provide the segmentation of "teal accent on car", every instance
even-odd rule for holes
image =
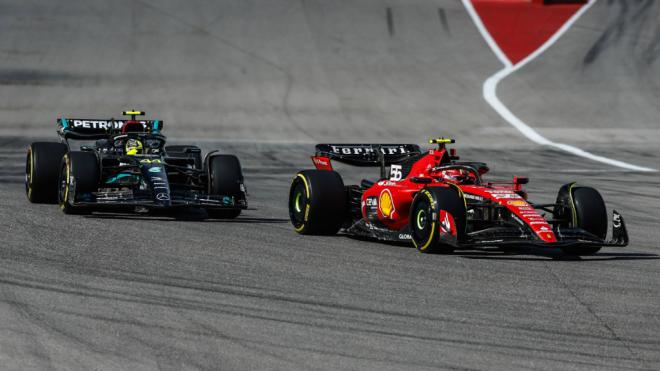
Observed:
[[[124,178],[133,176],[133,174],[121,173],[107,179],[105,183],[113,183],[119,181],[119,180]]]

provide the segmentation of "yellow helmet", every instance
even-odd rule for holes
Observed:
[[[128,139],[125,146],[125,154],[127,155],[131,155],[142,154],[143,152],[143,147],[142,142],[136,139]]]

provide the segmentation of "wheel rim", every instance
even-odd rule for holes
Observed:
[[[304,224],[304,218],[306,209],[307,197],[305,187],[302,182],[296,182],[293,188],[292,193],[290,208],[291,219],[295,227],[297,228]]]
[[[411,229],[413,242],[420,251],[426,250],[433,234],[431,222],[428,217],[431,215],[431,206],[429,201],[425,198],[424,198],[417,201],[411,216],[414,218],[411,221]]]
[[[417,213],[416,219],[417,227],[420,230],[424,230],[427,221],[426,212],[424,209],[420,209]]]

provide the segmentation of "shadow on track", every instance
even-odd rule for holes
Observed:
[[[583,261],[581,262],[596,261],[629,260],[656,260],[660,259],[659,255],[650,253],[606,252],[600,252],[595,254],[582,256],[568,255],[562,252],[536,248],[532,248],[526,249],[523,248],[514,250],[471,251],[457,251],[452,254],[453,255],[468,259],[483,260],[499,260],[522,261]]]
[[[600,261],[625,260],[660,260],[660,255],[649,253],[617,252],[601,252],[590,255],[578,256],[565,254],[561,251],[548,249],[531,247],[527,248],[523,247],[518,248],[473,250],[458,250],[448,254],[433,252],[428,252],[429,255],[440,255],[457,256],[462,258],[478,260],[499,260],[522,261]],[[413,248],[411,243],[404,242],[382,241],[376,240],[372,238],[357,236],[343,235],[344,237],[355,240],[372,243],[409,248]]]
[[[170,222],[174,221],[178,222],[231,223],[244,223],[267,224],[279,224],[289,222],[289,219],[271,218],[243,217],[240,216],[234,219],[219,219],[207,217],[205,213],[197,214],[183,214],[179,215],[173,214],[143,214],[121,213],[93,213],[95,214],[85,215],[84,218],[101,219],[143,220],[154,221],[161,221]]]

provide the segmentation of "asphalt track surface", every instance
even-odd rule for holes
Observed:
[[[229,369],[660,369],[660,180],[657,173],[633,173],[531,144],[498,117],[480,96],[483,80],[501,68],[458,1],[411,1],[396,5],[379,1],[344,2],[310,1],[197,1],[20,1],[0,1],[0,263],[0,369]],[[360,241],[345,237],[300,237],[291,230],[286,209],[287,186],[296,170],[310,167],[309,157],[316,141],[385,141],[420,142],[430,135],[455,135],[463,159],[486,160],[492,168],[491,179],[506,179],[515,174],[530,176],[529,192],[537,201],[552,201],[561,184],[574,180],[599,187],[609,206],[625,215],[632,241],[628,249],[604,249],[598,255],[573,260],[545,250],[465,251],[450,255],[425,255],[405,246]],[[245,170],[251,208],[235,221],[202,220],[199,212],[170,216],[100,214],[66,217],[53,205],[28,205],[23,191],[24,149],[32,140],[54,138],[54,118],[59,115],[104,118],[134,106],[165,120],[165,133],[173,140],[238,154]],[[657,30],[660,11],[656,2],[600,1],[547,53],[501,83],[499,96],[515,113],[546,136],[631,163],[658,168],[659,71]],[[349,181],[366,175],[348,171]],[[387,20],[387,6],[392,8],[391,28]]]

